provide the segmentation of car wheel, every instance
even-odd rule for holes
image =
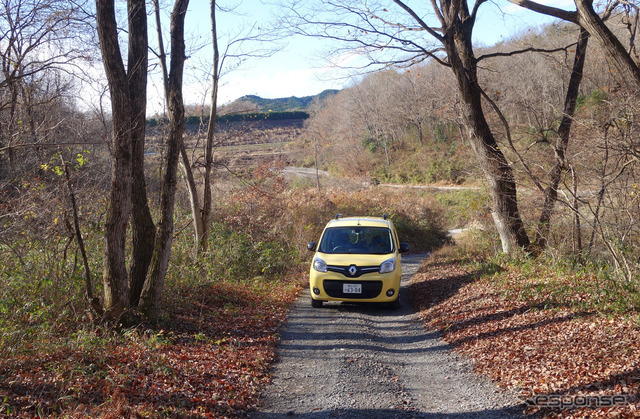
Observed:
[[[312,307],[315,308],[322,308],[323,304],[323,301],[321,300],[317,300],[312,298],[311,301]]]

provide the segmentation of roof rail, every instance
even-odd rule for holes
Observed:
[[[385,221],[388,217],[386,213],[383,214],[383,218]]]

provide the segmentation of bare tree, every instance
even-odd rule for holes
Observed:
[[[147,281],[145,282],[140,299],[140,308],[150,319],[156,319],[161,301],[164,288],[164,281],[167,271],[173,238],[174,227],[173,220],[177,182],[178,163],[183,140],[184,124],[184,106],[182,92],[185,56],[184,22],[189,0],[176,0],[171,16],[170,40],[171,44],[170,70],[166,85],[169,116],[169,129],[166,142],[165,169],[164,171],[160,207],[161,218],[155,240],[153,255]]]
[[[32,150],[46,139],[43,134],[59,121],[47,120],[38,110],[61,99],[71,88],[70,77],[66,77],[71,70],[78,70],[77,63],[91,57],[84,34],[90,32],[86,16],[82,11],[85,1],[37,0],[3,0],[0,4],[0,86],[0,179],[13,173],[16,169],[17,153],[19,149]]]
[[[557,138],[554,148],[555,163],[549,173],[549,179],[548,184],[544,190],[544,200],[536,234],[536,243],[539,248],[544,248],[547,242],[551,218],[553,213],[558,194],[558,187],[562,179],[562,174],[568,167],[566,160],[566,154],[570,136],[571,128],[574,117],[580,84],[582,79],[589,36],[587,30],[581,29],[579,35],[578,42],[576,48],[575,57],[567,90],[563,111],[563,115],[557,131]]]
[[[129,88],[129,98],[131,109],[132,199],[131,225],[132,229],[132,255],[130,269],[130,305],[137,306],[147,274],[152,255],[156,229],[149,209],[144,169],[145,136],[146,126],[147,81],[148,63],[148,41],[146,8],[144,2],[128,1],[129,29],[129,46],[127,66],[127,72]]]
[[[407,71],[401,79],[395,84],[394,89],[396,92],[396,99],[397,118],[408,126],[415,128],[419,144],[424,144],[425,130],[429,122],[437,112],[440,107],[436,105],[436,101],[442,96],[436,94],[428,88],[432,87],[435,92],[436,86],[429,86],[422,81],[426,78],[421,73],[419,69],[412,71]],[[434,83],[438,80],[430,80]]]
[[[333,97],[328,99],[324,105],[314,109],[307,123],[307,131],[312,138],[302,137],[303,141],[311,141],[315,156],[321,163],[324,153],[320,153],[321,148],[334,150],[330,163],[340,168],[342,172],[354,175],[360,175],[366,173],[371,168],[369,151],[363,149],[361,141],[362,135],[365,130],[364,122],[356,116],[356,112],[351,105],[352,101],[350,89],[345,89]],[[304,142],[301,147],[308,148],[308,142]]]
[[[396,103],[395,90],[395,84],[399,76],[394,70],[389,70],[370,75],[360,83],[349,90],[347,94],[351,101],[351,106],[355,115],[362,121],[364,130],[361,134],[362,141],[373,151],[380,148],[384,151],[385,163],[388,168],[391,162],[390,149],[398,131],[402,129],[401,125],[403,121],[397,117],[396,106],[389,106],[390,103]]]
[[[184,35],[184,21],[188,0],[176,1],[171,22],[171,40],[172,44],[171,71],[168,78],[167,86],[170,121],[161,202],[161,219],[157,234],[149,212],[143,168],[148,38],[146,26],[146,9],[144,0],[128,0],[129,37],[128,70],[126,72],[120,51],[114,1],[97,0],[97,25],[105,69],[110,89],[113,133],[112,146],[111,190],[105,230],[105,264],[104,279],[106,317],[115,317],[132,305],[138,304],[149,317],[155,317],[161,297],[172,242],[177,163],[184,125],[184,107],[182,101],[182,77],[185,58]],[[127,226],[130,214],[132,216],[134,247],[142,245],[145,249],[133,249],[131,282],[127,281],[125,241]]]
[[[132,111],[128,78],[120,50],[115,10],[115,2],[107,0],[96,0],[97,27],[105,71],[109,84],[113,126],[112,141],[111,189],[109,197],[105,229],[105,260],[103,277],[104,289],[104,307],[111,316],[118,317],[130,304],[129,284],[127,271],[125,242],[131,207],[132,174],[131,137],[131,119]],[[145,0],[141,0],[143,7]]]
[[[598,41],[602,48],[613,61],[620,74],[637,88],[640,87],[640,68],[629,52],[634,49],[627,50],[622,43],[607,26],[605,22],[617,7],[627,2],[612,1],[607,3],[601,16],[595,11],[592,0],[574,0],[576,11],[570,11],[548,6],[529,0],[508,0],[513,3],[533,11],[574,23],[585,29],[592,37]],[[632,32],[632,41],[635,36],[635,28]],[[632,1],[627,4],[632,5]]]
[[[195,158],[190,159],[185,146],[181,148],[182,167],[184,172],[186,185],[189,193],[196,245],[199,252],[207,250],[212,213],[212,194],[211,190],[213,167],[213,158],[215,139],[219,83],[225,72],[238,66],[243,61],[250,58],[260,58],[267,57],[275,53],[279,48],[272,45],[277,39],[277,33],[269,28],[260,28],[255,25],[246,30],[242,29],[231,36],[221,49],[217,23],[217,12],[233,13],[235,9],[222,7],[216,0],[210,0],[210,11],[212,42],[212,62],[207,72],[210,77],[211,85],[210,105],[206,138],[204,146],[204,163],[196,164]],[[202,196],[199,192],[195,168],[201,168],[203,172],[202,177],[203,181]],[[156,6],[156,20],[159,27],[159,7],[156,0],[153,1]],[[162,67],[162,59],[164,52],[160,51],[159,55]],[[163,71],[166,79],[166,67]],[[162,39],[159,46],[162,50]]]
[[[350,50],[366,53],[367,62],[361,68],[371,68],[377,66],[410,66],[426,60],[433,60],[450,68],[455,76],[460,102],[460,111],[466,130],[466,135],[470,142],[487,181],[493,198],[492,215],[501,239],[503,251],[511,252],[519,248],[528,247],[530,242],[522,221],[518,207],[516,183],[512,169],[500,148],[483,110],[483,101],[486,97],[478,81],[477,66],[479,60],[475,55],[472,43],[472,36],[478,10],[486,0],[478,0],[471,9],[467,2],[446,0],[431,4],[431,12],[438,24],[430,24],[421,18],[428,11],[415,9],[399,0],[394,0],[393,5],[367,2],[323,1],[323,5],[332,15],[316,10],[307,13],[299,4],[292,5],[288,22],[297,33],[324,37],[340,41]]]
[[[320,191],[321,185],[319,171],[319,158],[322,145],[328,142],[327,124],[323,124],[319,114],[322,112],[323,108],[317,103],[311,107],[311,117],[305,124],[306,132],[310,135],[301,137],[303,142],[302,147],[306,149],[310,143],[313,150],[314,165],[315,173],[316,186]]]
[[[211,0],[210,7],[211,28],[212,38],[213,60],[211,84],[211,101],[204,157],[204,178],[203,203],[200,226],[201,230],[196,236],[199,251],[206,251],[208,246],[208,242],[211,219],[212,205],[211,179],[213,166],[213,150],[217,113],[218,93],[221,68],[220,53],[218,43],[218,38],[216,12],[216,0]]]

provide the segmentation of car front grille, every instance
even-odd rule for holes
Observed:
[[[327,270],[332,272],[339,273],[349,278],[356,278],[368,273],[379,272],[381,266],[360,266],[352,265],[346,266],[328,265]],[[350,268],[354,267],[354,274],[351,275]]]
[[[383,285],[383,281],[354,281],[332,280],[323,280],[323,286],[326,294],[334,298],[343,298],[364,299],[375,298],[381,293]],[[346,283],[361,284],[362,286],[362,293],[355,294],[351,293],[344,294],[342,285]]]

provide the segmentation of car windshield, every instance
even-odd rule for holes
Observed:
[[[367,227],[358,226],[354,227],[332,227],[326,229],[319,245],[319,251],[323,253],[344,254],[387,254],[393,252],[393,242],[391,232],[389,228],[381,227]]]

